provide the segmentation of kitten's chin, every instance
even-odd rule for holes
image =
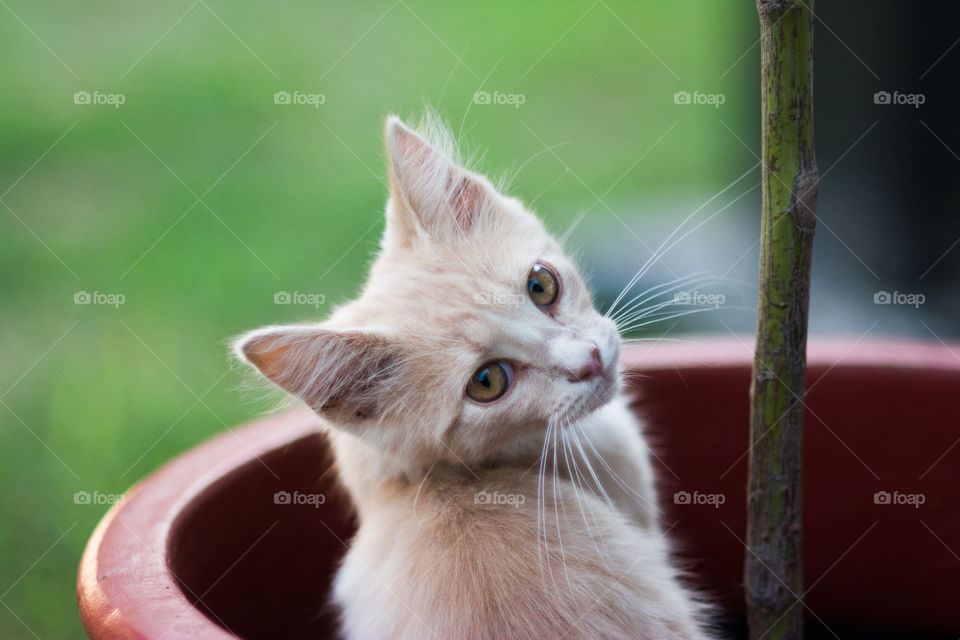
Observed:
[[[607,404],[615,397],[619,386],[616,371],[606,372],[595,380],[587,383],[577,383],[591,385],[580,393],[571,399],[570,403],[558,412],[561,418],[571,421],[577,420]]]

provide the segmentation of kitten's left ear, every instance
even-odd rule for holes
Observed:
[[[250,364],[273,383],[305,402],[318,413],[327,417],[337,424],[348,429],[357,428],[365,421],[379,418],[387,407],[393,403],[400,379],[402,359],[395,341],[381,334],[357,330],[343,331],[311,326],[275,326],[254,331],[242,336],[235,342],[234,351],[237,356]]]
[[[424,232],[431,236],[450,239],[468,235],[491,215],[494,192],[492,187],[485,179],[458,166],[443,152],[435,148],[395,116],[389,116],[386,125],[386,146],[390,181],[391,215],[388,225],[397,226],[407,234]]]

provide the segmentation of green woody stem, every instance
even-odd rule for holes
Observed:
[[[812,64],[813,0],[791,2],[756,0],[761,25],[762,105],[762,215],[757,337],[751,396],[751,448],[749,468],[747,543],[749,548],[745,564],[745,588],[751,640],[803,639],[803,604],[797,601],[802,591],[802,507],[801,474],[802,430],[811,252],[816,219],[818,176],[814,155],[812,107]]]

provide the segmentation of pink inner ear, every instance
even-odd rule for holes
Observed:
[[[391,131],[396,149],[397,156],[396,160],[399,165],[404,168],[405,172],[415,174],[424,170],[433,151],[426,142],[422,140],[416,135],[401,125],[395,125]]]
[[[456,184],[448,187],[449,199],[454,218],[461,230],[466,231],[472,228],[477,216],[484,204],[485,195],[482,186],[468,176],[461,176]],[[457,178],[452,170],[448,184]]]
[[[412,216],[428,234],[444,237],[463,235],[475,228],[481,221],[489,197],[483,182],[458,165],[451,158],[396,120],[391,120],[388,126],[388,147],[390,158],[391,195],[408,207],[398,209],[399,226],[404,226],[409,231],[417,230],[403,217]]]
[[[384,406],[389,405],[391,396],[401,373],[397,365],[402,360],[395,346],[386,337],[351,331],[314,330],[298,328],[251,337],[242,348],[247,359],[275,384],[303,400],[316,411],[322,412],[343,425],[377,416]]]

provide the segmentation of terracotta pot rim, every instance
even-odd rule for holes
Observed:
[[[213,622],[194,606],[183,593],[169,563],[169,539],[184,511],[215,484],[230,480],[230,476],[272,451],[290,446],[305,437],[322,437],[315,414],[305,408],[259,419],[215,436],[178,456],[133,486],[106,514],[93,533],[82,556],[78,573],[77,596],[83,626],[91,638],[144,638],[167,637],[170,620],[176,620],[182,637],[231,638],[235,636]],[[144,610],[136,599],[160,595],[162,599]],[[127,553],[142,553],[145,561],[134,566]],[[114,544],[125,551],[118,554]],[[149,593],[144,592],[143,585],[148,585]]]
[[[861,336],[840,337],[833,336],[824,338],[811,337],[808,344],[807,359],[809,369],[839,366],[854,367],[960,370],[960,343],[896,338],[865,338]],[[753,360],[754,339],[752,335],[718,337],[693,335],[682,341],[639,343],[625,348],[621,358],[624,368],[652,370],[674,369],[679,367],[702,368],[718,368],[742,365]]]

